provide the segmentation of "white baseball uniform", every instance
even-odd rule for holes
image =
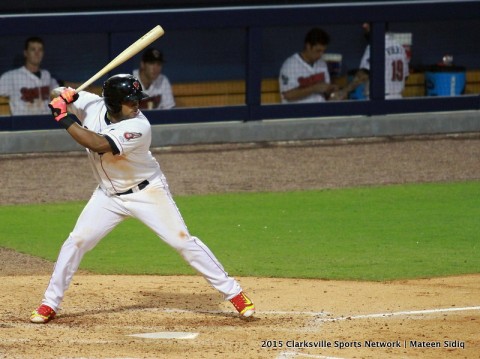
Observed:
[[[391,35],[387,33],[385,37],[385,99],[397,99],[402,98],[402,92],[405,86],[405,81],[409,74],[408,61],[404,47],[391,37]],[[370,45],[368,45],[360,62],[360,68],[370,70]],[[368,84],[364,88],[368,90]]]
[[[110,143],[114,153],[99,154],[87,149],[88,156],[95,177],[99,184],[77,221],[76,225],[61,249],[42,303],[57,311],[72,278],[77,269],[84,254],[91,249],[118,224],[127,217],[137,218],[149,227],[165,242],[178,251],[191,266],[203,275],[208,282],[229,300],[242,291],[238,282],[227,274],[220,263],[204,243],[196,237],[191,236],[170,193],[168,185],[158,163],[149,150],[151,142],[151,126],[147,119],[141,112],[134,118],[121,121],[117,123],[110,123],[106,116],[106,107],[102,97],[86,92],[80,92],[79,100],[68,106],[69,111],[77,116],[83,126],[104,136]]]
[[[298,87],[304,87],[312,85],[319,82],[330,83],[330,76],[328,70],[327,63],[321,59],[317,60],[312,66],[303,60],[299,53],[295,53],[295,54],[286,59],[281,68],[279,78],[280,91],[282,99],[282,103],[289,103],[283,96],[283,93]],[[314,93],[309,96],[294,102],[297,103],[303,103],[326,102],[325,97],[319,93]]]
[[[140,78],[138,69],[133,71],[133,75],[138,79],[142,86],[143,90],[142,92],[146,93],[149,97],[145,99],[140,102],[140,109],[169,109],[174,107],[175,103],[172,91],[171,85],[168,79],[165,75],[161,74],[156,78],[148,88],[143,84]]]
[[[40,78],[31,72],[24,66],[4,73],[0,78],[0,96],[9,97],[10,110],[12,115],[24,115],[51,114],[48,104],[50,100],[50,91],[59,86],[57,82],[50,74],[47,70],[40,70]]]

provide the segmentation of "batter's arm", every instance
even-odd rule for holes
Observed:
[[[74,140],[84,147],[98,153],[105,153],[107,152],[118,153],[118,149],[114,143],[106,137],[81,126],[67,113],[67,103],[71,103],[75,101],[77,96],[74,90],[63,92],[61,96],[54,98],[49,105],[55,120],[63,127],[64,127]]]
[[[108,138],[95,132],[82,127],[76,123],[74,123],[68,127],[67,131],[75,141],[84,147],[98,153],[115,152],[112,148],[112,143],[108,139]]]

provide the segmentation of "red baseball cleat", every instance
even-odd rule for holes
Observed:
[[[33,311],[31,315],[30,320],[32,323],[38,323],[42,324],[46,323],[55,318],[56,314],[56,313],[53,309],[48,306],[44,304],[41,304],[37,309]]]
[[[230,301],[234,306],[241,316],[245,317],[249,317],[253,315],[255,312],[255,307],[253,303],[244,293],[245,292],[240,292],[240,293],[230,300]]]

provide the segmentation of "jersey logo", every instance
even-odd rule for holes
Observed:
[[[141,133],[133,132],[125,132],[124,134],[124,138],[127,140],[129,140],[141,137],[142,135]]]
[[[299,77],[298,80],[300,87],[307,87],[315,84],[321,82],[325,82],[325,75],[322,71],[321,73],[314,74],[308,77]]]
[[[29,88],[23,87],[20,89],[21,95],[21,99],[26,102],[33,103],[35,99],[40,99],[45,100],[49,99],[50,95],[50,90],[49,86],[43,86],[41,87]]]

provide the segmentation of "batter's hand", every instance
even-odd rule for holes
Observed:
[[[78,99],[79,95],[73,88],[67,87],[61,92],[60,97],[64,100],[66,104],[70,104],[74,102]]]
[[[66,110],[67,105],[66,100],[62,97],[61,96],[54,98],[48,105],[51,110],[55,120],[58,122],[66,116],[67,116],[67,108]]]

